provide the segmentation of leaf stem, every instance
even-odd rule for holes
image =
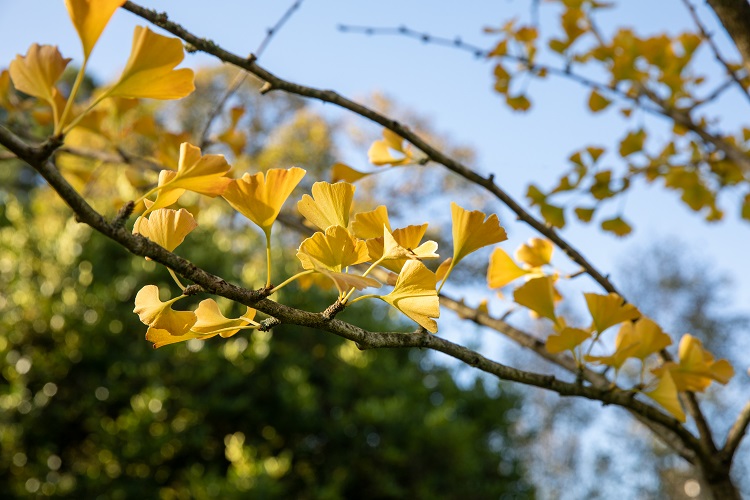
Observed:
[[[305,275],[312,274],[316,270],[312,269],[310,270],[306,270],[298,273],[289,278],[280,284],[276,286],[271,290],[270,295],[276,292],[288,284]]]
[[[349,305],[353,304],[361,300],[369,298],[378,298],[381,296],[374,294],[365,294],[354,299],[350,302],[347,304]]]
[[[179,279],[175,272],[170,268],[168,268],[168,270],[173,279],[181,290],[184,291],[186,288]]]
[[[266,245],[267,267],[267,273],[266,288],[269,288],[271,285],[271,232],[272,227],[264,228],[266,237]]]
[[[83,61],[75,80],[73,86],[69,95],[62,113],[55,125],[54,130],[54,135],[59,135],[62,131],[64,123],[72,108],[75,98],[83,80],[83,79],[88,61],[88,56]]]

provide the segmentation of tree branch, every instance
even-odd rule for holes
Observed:
[[[169,21],[167,15],[141,7],[128,0],[122,7],[177,36],[197,49],[212,55],[225,62],[241,67],[266,82],[263,92],[278,90],[334,104],[381,125],[402,137],[426,154],[429,159],[444,166],[465,179],[486,189],[509,208],[524,222],[549,239],[581,267],[605,290],[610,293],[619,293],[609,279],[598,270],[572,245],[560,236],[555,230],[533,216],[495,183],[493,177],[485,178],[461,163],[447,156],[400,123],[360,104],[346,98],[331,90],[322,90],[297,84],[281,79],[257,64],[254,60],[240,57],[223,49],[212,41],[197,37],[178,24]]]
[[[726,442],[721,452],[722,458],[725,462],[730,463],[734,456],[736,451],[745,435],[750,424],[750,401],[743,408],[735,422],[728,433]]]
[[[139,235],[133,234],[120,224],[112,224],[90,206],[63,177],[51,161],[47,159],[45,150],[41,147],[36,148],[27,145],[8,130],[0,126],[0,143],[40,173],[76,214],[77,219],[117,242],[133,254],[150,258],[170,268],[199,285],[207,292],[228,298],[247,306],[253,307],[283,323],[316,328],[356,342],[360,349],[421,347],[436,350],[501,379],[550,390],[564,396],[578,396],[622,407],[674,432],[686,446],[697,453],[701,453],[701,444],[690,432],[675,419],[655,407],[638,400],[634,393],[617,389],[603,388],[561,381],[553,376],[534,373],[509,367],[488,359],[476,352],[426,332],[405,333],[395,332],[371,332],[321,313],[314,313],[296,309],[267,299],[265,290],[248,290],[229,283]]]

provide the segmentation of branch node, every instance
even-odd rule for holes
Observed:
[[[117,214],[112,221],[112,225],[116,228],[123,228],[126,222],[132,214],[135,207],[135,203],[131,200],[121,207]]]
[[[266,81],[260,89],[259,92],[262,96],[274,89],[274,87],[272,83],[268,81]]]
[[[326,321],[330,321],[335,318],[336,315],[345,309],[346,306],[339,298],[332,304],[324,310],[321,314]]]
[[[205,291],[202,286],[195,284],[186,287],[183,291],[183,295],[188,296],[194,295]]]
[[[270,317],[260,322],[260,326],[257,330],[264,331],[268,331],[277,326],[281,324],[280,320],[274,317]]]

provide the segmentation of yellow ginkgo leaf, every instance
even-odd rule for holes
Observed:
[[[428,224],[409,226],[397,229],[392,232],[384,225],[383,230],[383,236],[366,240],[370,259],[375,262],[382,258],[381,265],[389,270],[399,273],[407,260],[414,259],[420,260],[440,257],[436,252],[438,245],[435,241],[420,242],[426,231]]]
[[[649,356],[658,352],[672,344],[672,339],[662,331],[661,327],[655,322],[649,318],[643,316],[634,322],[629,321],[623,322],[618,333],[618,340],[622,336],[622,345],[625,346],[629,344],[636,347],[630,356],[639,359],[643,360]]]
[[[382,204],[373,210],[368,212],[362,212],[355,214],[354,220],[352,224],[352,232],[358,238],[366,240],[368,239],[382,237],[383,233],[383,225],[390,231],[391,227],[388,216],[387,207]]]
[[[311,223],[323,231],[332,226],[349,227],[349,214],[356,186],[345,182],[333,184],[325,182],[315,182],[312,187],[312,197],[305,194],[297,205],[299,212]]]
[[[414,162],[413,156],[410,149],[404,147],[402,138],[388,129],[383,129],[383,135],[384,139],[376,141],[373,143],[368,151],[368,157],[370,162],[377,166],[389,165],[396,166],[405,165]],[[400,157],[394,157],[391,151],[395,151],[400,153]]]
[[[180,296],[162,303],[159,298],[159,290],[157,286],[153,285],[147,285],[138,292],[135,298],[135,306],[134,311],[142,322],[152,328],[168,331],[172,335],[185,335],[197,321],[197,317],[195,313],[191,311],[176,311],[171,308],[171,304],[184,297]]]
[[[201,155],[201,149],[185,141],[180,147],[177,175],[165,184],[171,189],[181,188],[211,197],[221,195],[232,181],[226,174],[231,168],[222,154],[213,154]]]
[[[622,323],[615,342],[615,352],[608,356],[586,356],[585,360],[611,366],[618,371],[627,359],[632,358],[643,360],[647,357],[663,349],[672,343],[671,338],[662,331],[658,324],[646,317],[642,317],[635,322],[627,321]]]
[[[46,101],[56,110],[56,93],[55,84],[58,80],[71,59],[63,57],[56,46],[46,45],[41,46],[35,43],[31,45],[25,56],[17,55],[15,60],[10,63],[9,73],[14,85],[17,90]]]
[[[336,163],[332,166],[331,173],[331,182],[337,183],[335,182],[343,181],[353,183],[371,174],[367,172],[362,172],[352,168],[342,163]]]
[[[679,391],[694,391],[699,392],[705,390],[714,380],[724,385],[734,376],[734,369],[728,361],[723,359],[715,361],[713,355],[703,348],[701,341],[689,334],[685,334],[682,338],[679,345],[679,363],[666,363],[653,372],[658,376],[662,376],[666,371],[670,372]]]
[[[190,233],[198,225],[190,212],[183,208],[179,210],[165,209],[160,209],[152,211],[148,217],[139,217],[136,221],[133,229],[133,233],[140,234],[170,251],[172,251],[183,242],[186,235]]]
[[[311,237],[303,241],[300,246],[297,255],[304,269],[317,269],[321,268],[334,272],[340,272],[349,266],[365,262],[370,258],[364,241],[354,239],[345,228],[338,226],[331,226],[323,233],[318,231]]]
[[[499,223],[497,215],[493,214],[485,219],[486,215],[480,211],[467,211],[452,201],[451,205],[452,217],[452,229],[454,250],[453,255],[453,263],[454,267],[462,259],[469,254],[485,246],[507,240],[507,235],[504,229]]]
[[[493,288],[500,288],[520,277],[526,275],[529,271],[520,268],[506,252],[502,248],[498,247],[491,253],[487,274],[488,287]]]
[[[447,275],[452,263],[453,258],[449,257],[442,262],[438,267],[436,271],[436,277],[438,282],[442,281]]]
[[[159,209],[168,207],[176,203],[186,190],[181,188],[170,188],[164,189],[164,187],[172,181],[176,176],[177,172],[170,170],[161,170],[159,174],[157,186],[158,190],[156,200],[152,202],[148,199],[144,199],[144,202],[147,208],[143,215],[145,216],[150,212]]]
[[[619,295],[612,293],[605,295],[586,293],[584,295],[586,299],[587,305],[593,319],[593,325],[597,332],[601,333],[612,326],[627,321],[636,319],[640,317],[640,313],[636,307],[631,304],[626,303]]]
[[[224,338],[231,337],[239,331],[240,327],[252,324],[259,325],[253,321],[256,313],[254,309],[247,307],[246,311],[241,317],[234,319],[226,318],[221,312],[216,302],[212,299],[205,299],[199,303],[198,308],[194,311],[198,319],[191,329],[191,331],[202,335],[207,339],[218,334]]]
[[[113,14],[124,2],[124,0],[64,0],[70,17],[81,40],[84,52],[84,58],[88,58],[102,32],[108,23]]]
[[[194,73],[190,68],[174,69],[184,58],[183,46],[179,39],[167,37],[157,34],[145,27],[136,26],[134,33],[131,55],[121,76],[117,83],[107,91],[107,95],[131,98],[178,99],[186,96],[194,91]]]
[[[532,268],[537,268],[550,263],[554,247],[552,243],[548,240],[540,238],[532,238],[526,243],[520,246],[515,253],[516,258]]]
[[[230,111],[230,123],[227,129],[216,137],[217,139],[230,147],[235,156],[239,156],[243,151],[247,142],[247,136],[242,132],[237,129],[239,119],[244,115],[245,111],[244,107],[237,106],[232,108]]]
[[[381,288],[381,283],[373,278],[340,272],[332,271],[328,269],[314,258],[307,256],[307,260],[313,265],[316,271],[333,282],[341,296],[353,288],[359,291],[369,287]]]
[[[547,275],[539,278],[534,278],[528,281],[514,291],[514,300],[519,304],[533,311],[540,316],[548,318],[557,324],[558,320],[555,314],[553,288],[553,279]]]
[[[172,335],[169,331],[152,327],[149,327],[145,335],[146,340],[153,343],[153,348],[159,348],[167,345],[205,337],[202,334],[191,331],[181,335]]]
[[[403,267],[392,292],[379,298],[396,308],[430,332],[435,334],[438,328],[434,318],[439,318],[439,300],[436,289],[436,275],[418,260],[409,260]]]
[[[241,178],[233,181],[229,184],[223,195],[224,199],[236,210],[244,215],[270,235],[270,229],[277,217],[283,204],[306,173],[302,168],[293,167],[289,169],[269,169],[265,175],[261,172],[251,175],[247,173]]]
[[[649,391],[643,393],[655,401],[669,412],[678,420],[683,423],[686,421],[686,417],[678,398],[678,391],[677,386],[669,371],[665,371],[659,379],[656,387]]]
[[[576,347],[591,337],[591,332],[578,328],[568,327],[566,326],[556,333],[551,335],[547,338],[545,346],[548,352],[555,354],[569,350],[573,351]]]

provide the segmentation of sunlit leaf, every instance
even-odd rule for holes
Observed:
[[[504,229],[499,223],[497,215],[492,213],[488,218],[482,211],[468,211],[452,201],[451,205],[452,219],[452,230],[454,250],[453,255],[453,265],[457,264],[462,259],[469,254],[485,246],[501,242],[507,240],[507,235]]]
[[[241,317],[234,319],[226,318],[221,312],[216,302],[212,299],[205,299],[199,303],[198,308],[194,311],[198,319],[191,329],[191,331],[204,335],[206,339],[210,336],[219,335],[225,338],[231,337],[239,331],[241,326],[245,326],[251,324],[258,324],[253,321],[256,313],[254,309],[247,307],[245,312]]]
[[[46,45],[41,46],[35,43],[31,45],[25,56],[18,55],[10,64],[9,73],[14,85],[17,90],[46,101],[51,107],[56,108],[55,85],[71,59],[63,57],[56,46]]]
[[[585,296],[588,308],[593,319],[593,324],[596,331],[601,333],[612,326],[623,322],[636,319],[640,317],[640,313],[634,305],[627,303],[619,295],[612,293],[605,295],[586,293]]]
[[[342,163],[336,163],[332,166],[331,173],[331,182],[337,183],[335,182],[343,181],[353,183],[369,175],[369,172],[362,172],[352,168]]]
[[[369,259],[366,243],[361,240],[355,240],[346,229],[340,226],[330,226],[324,233],[316,232],[312,237],[308,238],[301,243],[297,255],[304,269],[315,269],[320,267],[335,272],[342,272],[346,267],[365,262]]]
[[[244,215],[268,233],[278,215],[283,204],[307,172],[301,168],[293,167],[289,169],[269,169],[265,175],[261,172],[251,175],[247,173],[241,178],[233,181],[229,184],[223,195],[224,199],[236,210]]]
[[[414,162],[410,148],[404,146],[404,140],[399,136],[388,129],[383,129],[383,135],[384,139],[373,142],[368,152],[369,161],[376,166],[390,165],[395,166],[405,165]],[[394,157],[394,151],[400,154]]]
[[[627,359],[632,358],[643,360],[647,357],[660,351],[672,343],[671,338],[662,331],[658,324],[646,317],[642,317],[635,322],[627,321],[622,323],[616,339],[615,352],[609,356],[587,356],[585,360],[611,366],[618,370]]]
[[[653,372],[658,376],[662,376],[666,371],[670,372],[679,391],[693,391],[700,392],[704,390],[714,381],[725,384],[734,376],[734,369],[728,361],[723,359],[715,361],[714,356],[704,348],[701,341],[689,334],[685,334],[682,338],[679,345],[679,363],[666,363]]]
[[[669,371],[666,371],[658,380],[657,386],[652,390],[643,393],[655,401],[669,412],[678,420],[683,423],[687,420],[679,400],[677,387]]]
[[[114,12],[126,1],[122,0],[66,0],[65,2],[68,12],[82,43],[85,58],[88,58],[102,32],[108,23]]]
[[[540,316],[547,318],[556,323],[558,320],[555,314],[553,287],[552,278],[548,276],[534,278],[528,281],[514,291],[514,300],[519,304],[533,311]]]
[[[345,182],[333,184],[325,182],[315,182],[312,187],[312,197],[304,195],[297,205],[298,210],[307,220],[320,229],[324,231],[331,226],[340,226],[346,228],[349,224],[349,214],[356,186]]]
[[[352,230],[355,236],[362,239],[368,239],[382,237],[384,225],[389,231],[391,228],[388,216],[387,207],[382,204],[373,210],[368,212],[362,212],[355,214],[354,220],[352,224]]]
[[[591,332],[578,328],[568,327],[566,326],[556,333],[549,336],[548,337],[545,344],[547,351],[553,354],[557,354],[568,350],[572,351],[579,345],[591,337]]]
[[[390,254],[380,263],[384,267],[395,272],[400,272],[407,259],[418,259],[416,260],[439,258],[435,252],[439,244],[433,241],[420,242],[429,224],[421,225],[413,225],[397,229],[392,232],[384,224],[383,229],[384,235],[377,238],[367,239],[367,246],[370,260],[377,261],[387,253]]]
[[[152,328],[168,331],[172,335],[182,335],[188,332],[197,321],[197,317],[195,313],[191,311],[176,311],[171,308],[171,304],[182,297],[179,297],[162,303],[159,298],[159,290],[157,286],[153,285],[147,285],[138,292],[135,298],[135,306],[134,311],[142,322]]]
[[[134,234],[140,234],[170,251],[172,251],[184,241],[184,238],[198,225],[190,212],[184,209],[177,210],[167,209],[159,209],[151,212],[148,217],[139,217],[136,221],[133,230]]]
[[[132,98],[177,99],[187,96],[194,91],[194,73],[190,68],[174,69],[184,58],[183,46],[179,39],[167,37],[157,34],[145,27],[136,26],[134,33],[131,55],[121,76],[117,83],[108,90],[108,95]]]
[[[439,301],[436,289],[436,275],[423,265],[420,261],[410,260],[403,267],[392,292],[380,298],[399,310],[431,333],[436,333],[438,328],[433,318],[438,318],[440,314]]]
[[[554,249],[552,242],[542,238],[532,238],[526,243],[521,245],[517,250],[515,254],[516,258],[532,268],[536,268],[550,263],[552,254]]]
[[[525,275],[529,272],[518,266],[508,254],[502,248],[496,247],[490,257],[487,275],[488,286],[491,288],[500,288],[520,277]]]

